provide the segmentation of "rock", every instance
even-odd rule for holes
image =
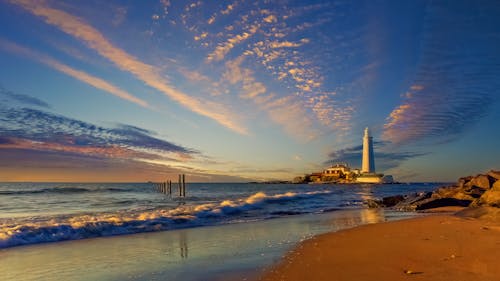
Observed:
[[[497,180],[497,181],[493,183],[492,188],[493,189],[500,190],[500,180]]]
[[[470,181],[471,188],[476,187],[478,187],[484,190],[486,190],[490,189],[491,185],[490,178],[486,175],[479,175],[475,177]]]
[[[497,171],[491,170],[486,174],[489,176],[493,178],[497,181],[500,180],[500,171]]]
[[[383,207],[383,206],[382,202],[378,200],[369,199],[365,201],[365,204],[370,208],[379,208]]]
[[[405,197],[401,195],[398,195],[394,196],[384,197],[382,200],[382,204],[386,207],[392,207],[394,206],[400,202],[406,199],[405,198]]]
[[[495,207],[500,207],[500,180],[497,180],[493,185],[491,189],[484,192],[481,197],[472,204],[474,206],[485,206],[483,205]]]
[[[436,200],[430,197],[434,194],[432,192],[428,192],[426,193],[420,193],[418,194],[416,193],[412,195],[407,196],[404,200],[396,204],[393,208],[400,211],[415,211],[418,205],[426,202],[432,200]]]
[[[461,200],[469,200],[471,201],[475,199],[480,197],[480,194],[477,196],[474,195],[475,193],[472,188],[470,191],[464,191],[464,189],[459,187],[454,186],[450,186],[448,187],[442,187],[438,189],[434,192],[432,197],[436,199],[443,198],[453,198]]]
[[[292,183],[297,184],[305,183],[306,181],[305,177],[297,176],[299,177],[295,177],[292,181]]]
[[[416,210],[422,210],[441,207],[454,206],[458,206],[465,207],[469,206],[472,201],[470,200],[461,200],[453,198],[440,198],[442,199],[437,199],[426,202],[417,206],[416,205]]]
[[[424,194],[417,194],[405,197],[401,196],[394,196],[383,198],[382,202],[377,203],[387,206],[393,206],[394,210],[409,211],[422,210],[441,207],[449,207],[453,206],[468,207],[487,206],[500,207],[500,171],[491,170],[486,174],[481,174],[474,176],[463,177],[459,179],[456,186],[449,186],[439,188],[433,192],[429,192]]]
[[[464,177],[460,178],[457,184],[458,187],[460,188],[464,188],[467,183],[471,181],[470,180],[474,177],[470,176],[466,176],[468,177]]]

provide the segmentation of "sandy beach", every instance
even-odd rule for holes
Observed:
[[[277,262],[298,243],[316,235],[353,227],[363,224],[380,222],[414,216],[414,214],[393,212],[377,209],[337,210],[321,214],[308,214],[253,222],[181,229],[169,231],[136,234],[67,241],[54,243],[47,243],[0,249],[0,269],[2,280],[21,280],[25,281],[58,280],[180,280],[184,281],[252,280],[259,276],[265,268]]]
[[[488,281],[499,280],[500,270],[498,263],[500,259],[500,222],[497,208],[466,209],[451,216],[438,213],[423,217],[391,222],[367,225],[317,236],[300,244],[275,266],[270,268],[259,280],[354,280],[358,281],[369,280],[445,280],[464,281],[477,280]]]

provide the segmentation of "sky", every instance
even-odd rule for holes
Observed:
[[[345,162],[354,168],[360,167],[363,131],[369,126],[374,139],[376,172],[393,175],[397,181],[454,181],[460,177],[500,168],[500,89],[500,4],[496,1],[287,1],[188,1],[184,0],[130,1],[60,1],[0,0],[0,181],[41,181],[130,182],[174,180],[183,172],[190,182],[228,182],[274,180],[290,180],[296,176],[321,170],[334,163]]]

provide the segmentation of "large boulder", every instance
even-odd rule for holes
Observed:
[[[417,193],[407,196],[406,196],[404,200],[399,202],[395,205],[394,204],[393,208],[400,211],[415,211],[419,205],[437,199],[432,197],[434,193],[430,192],[426,192],[428,193]]]
[[[468,184],[472,190],[474,187],[478,188],[482,190],[486,190],[490,189],[491,185],[491,181],[489,176],[488,178],[488,175],[478,175],[471,179],[471,180]]]
[[[386,207],[392,207],[394,206],[400,202],[406,199],[405,198],[405,197],[401,195],[398,195],[394,196],[384,197],[382,200],[382,204]]]
[[[445,198],[452,198],[460,200],[469,200],[471,201],[481,196],[475,196],[473,190],[466,191],[462,188],[454,186],[450,186],[448,187],[442,187],[433,192],[433,193],[432,197],[436,199]]]
[[[408,197],[406,196],[400,195],[396,195],[394,196],[385,197],[381,200],[375,199],[369,199],[364,202],[369,208],[377,208],[388,207],[392,207],[399,203],[403,201]]]
[[[497,180],[497,181],[493,183],[492,188],[493,189],[500,189],[500,180]]]
[[[396,210],[409,211],[422,210],[441,207],[455,206],[468,207],[487,206],[500,207],[500,171],[492,171],[487,174],[482,174],[475,176],[462,177],[455,186],[442,187],[432,192],[416,194],[404,196],[396,196],[386,197],[381,200],[373,200],[365,202],[370,208],[387,207],[391,207]]]
[[[470,200],[461,200],[453,198],[439,198],[441,199],[436,199],[425,202],[416,206],[416,210],[423,210],[441,207],[456,206],[465,207],[469,206],[472,201]]]
[[[495,179],[495,181],[496,181],[500,180],[500,171],[498,171],[490,170],[487,175],[490,176],[490,177]]]
[[[381,208],[385,207],[380,200],[369,199],[364,202],[368,208]]]
[[[472,206],[485,206],[483,205],[495,207],[500,207],[500,180],[498,180],[493,184],[492,188],[484,192],[481,197],[472,204]]]
[[[465,188],[467,183],[468,184],[471,181],[473,177],[471,176],[466,176],[468,177],[463,177],[458,180],[457,186],[460,188]]]

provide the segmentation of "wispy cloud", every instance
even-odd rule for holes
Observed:
[[[237,45],[243,42],[248,39],[254,34],[256,33],[259,27],[258,25],[254,25],[249,27],[246,31],[240,34],[235,35],[234,37],[228,38],[226,42],[221,43],[217,46],[213,52],[208,55],[207,60],[208,62],[215,61],[219,61],[224,59],[227,53],[228,53]]]
[[[154,137],[145,131],[128,126],[120,126],[116,128],[105,128],[81,121],[35,109],[25,108],[8,108],[2,107],[0,110],[0,118],[3,122],[0,126],[0,132],[4,138],[9,138],[30,141],[36,143],[44,143],[65,146],[72,146],[81,148],[90,147],[94,148],[111,147],[119,147],[139,151],[145,151],[151,154],[164,152],[165,153],[172,152],[177,153],[192,154],[197,152]]]
[[[51,181],[127,181],[165,180],[177,173],[187,173],[189,178],[194,181],[249,181],[230,171],[219,171],[207,168],[207,164],[218,165],[211,158],[196,150],[159,138],[155,132],[127,124],[117,124],[113,127],[104,127],[35,108],[32,106],[47,105],[43,102],[29,96],[19,94],[0,88],[0,100],[6,102],[0,104],[0,180],[9,181],[32,180]]]
[[[183,23],[185,30],[192,31],[193,45],[201,54],[208,52],[205,56],[205,65],[199,68],[214,71],[221,69],[223,78],[229,83],[229,87],[222,81],[214,82],[210,91],[214,97],[223,94],[237,93],[244,103],[249,100],[257,102],[276,100],[281,99],[281,109],[287,101],[290,109],[302,108],[296,115],[302,115],[308,126],[320,130],[325,134],[343,135],[348,133],[353,124],[352,116],[358,103],[352,101],[361,92],[358,88],[351,91],[345,91],[353,77],[357,76],[358,65],[366,48],[362,41],[364,37],[363,28],[344,22],[349,15],[342,15],[346,10],[350,11],[352,7],[348,5],[343,11],[336,12],[337,6],[330,3],[311,5],[292,1],[284,5],[270,5],[265,1],[249,2],[237,1],[229,5],[234,9],[228,14],[220,13],[221,5],[204,2],[204,14],[198,11],[180,16],[171,15],[170,20]],[[240,68],[231,68],[232,63],[239,60],[242,56],[246,57]],[[276,116],[270,119],[281,125],[285,125],[284,121],[276,122],[280,118],[267,107],[266,111]],[[318,28],[310,33],[305,33],[312,28]],[[250,77],[244,80],[237,76]],[[320,26],[330,24],[327,29]],[[325,31],[333,28],[335,32]],[[205,75],[213,77],[213,73]],[[352,67],[352,61],[357,63]],[[357,80],[351,83],[357,85]]]
[[[106,81],[105,80],[89,74],[83,71],[75,69],[56,60],[48,56],[39,53],[35,51],[18,45],[12,42],[6,40],[0,39],[0,48],[1,48],[15,54],[21,55],[40,62],[61,72],[83,82],[96,88],[128,101],[132,102],[146,108],[150,107],[147,102],[134,96],[126,91]]]
[[[500,96],[498,75],[500,74],[500,58],[497,46],[500,44],[500,37],[495,19],[500,11],[497,4],[493,2],[486,2],[479,4],[475,2],[463,1],[451,6],[434,1],[428,8],[429,14],[426,21],[422,46],[423,51],[414,82],[409,88],[401,104],[394,109],[388,117],[385,125],[384,138],[398,144],[404,144],[416,142],[448,142],[454,140],[482,118],[487,115],[496,97]],[[472,20],[470,15],[476,15]]]
[[[36,106],[48,109],[50,105],[43,101],[37,98],[30,96],[18,93],[15,93],[4,88],[0,85],[0,100],[5,104],[7,104],[13,102],[19,103],[32,106]]]
[[[120,69],[130,73],[150,87],[154,88],[180,104],[186,108],[194,112],[212,119],[224,126],[236,132],[243,134],[247,134],[247,130],[239,124],[235,124],[234,115],[221,105],[215,103],[190,96],[170,85],[169,81],[162,75],[160,69],[152,65],[144,63],[137,58],[112,44],[103,34],[82,19],[61,10],[53,8],[42,1],[18,0],[12,0],[11,2],[20,6],[35,15],[44,19],[46,23],[53,25],[57,27],[64,32],[80,40],[90,48],[93,49],[102,56],[112,62]]]
[[[104,158],[93,155],[84,155],[68,152],[35,150],[27,148],[28,149],[0,149],[0,181],[23,181],[76,182],[110,182],[108,181],[127,182],[164,181],[167,179],[175,180],[178,173],[186,173],[190,182],[206,182],[210,181],[219,182],[227,182],[247,181],[250,180],[235,176],[226,175],[222,173],[218,174],[213,174],[196,171],[189,169],[162,164],[149,163],[145,161],[135,161],[132,159],[125,160],[117,158]]]
[[[85,155],[92,155],[100,157],[117,158],[170,158],[178,154],[177,159],[182,159],[186,156],[199,154],[194,150],[154,137],[154,133],[134,126],[121,124],[114,128],[107,128],[33,108],[24,107],[32,104],[31,100],[23,99],[21,104],[7,103],[0,106],[0,133],[2,140],[0,148],[21,149],[33,149],[45,151],[53,151],[68,152]],[[0,99],[12,97],[9,91],[1,91]]]
[[[317,137],[318,133],[313,124],[313,120],[309,117],[304,104],[300,100],[293,96],[288,96],[280,97],[272,93],[269,93],[266,87],[261,82],[257,81],[252,70],[248,68],[243,67],[242,64],[246,57],[240,56],[234,60],[226,62],[226,71],[223,75],[223,79],[222,83],[228,83],[234,85],[240,85],[241,89],[240,97],[244,99],[250,100],[262,110],[266,111],[273,122],[282,126],[286,133],[301,140],[309,141]]]

